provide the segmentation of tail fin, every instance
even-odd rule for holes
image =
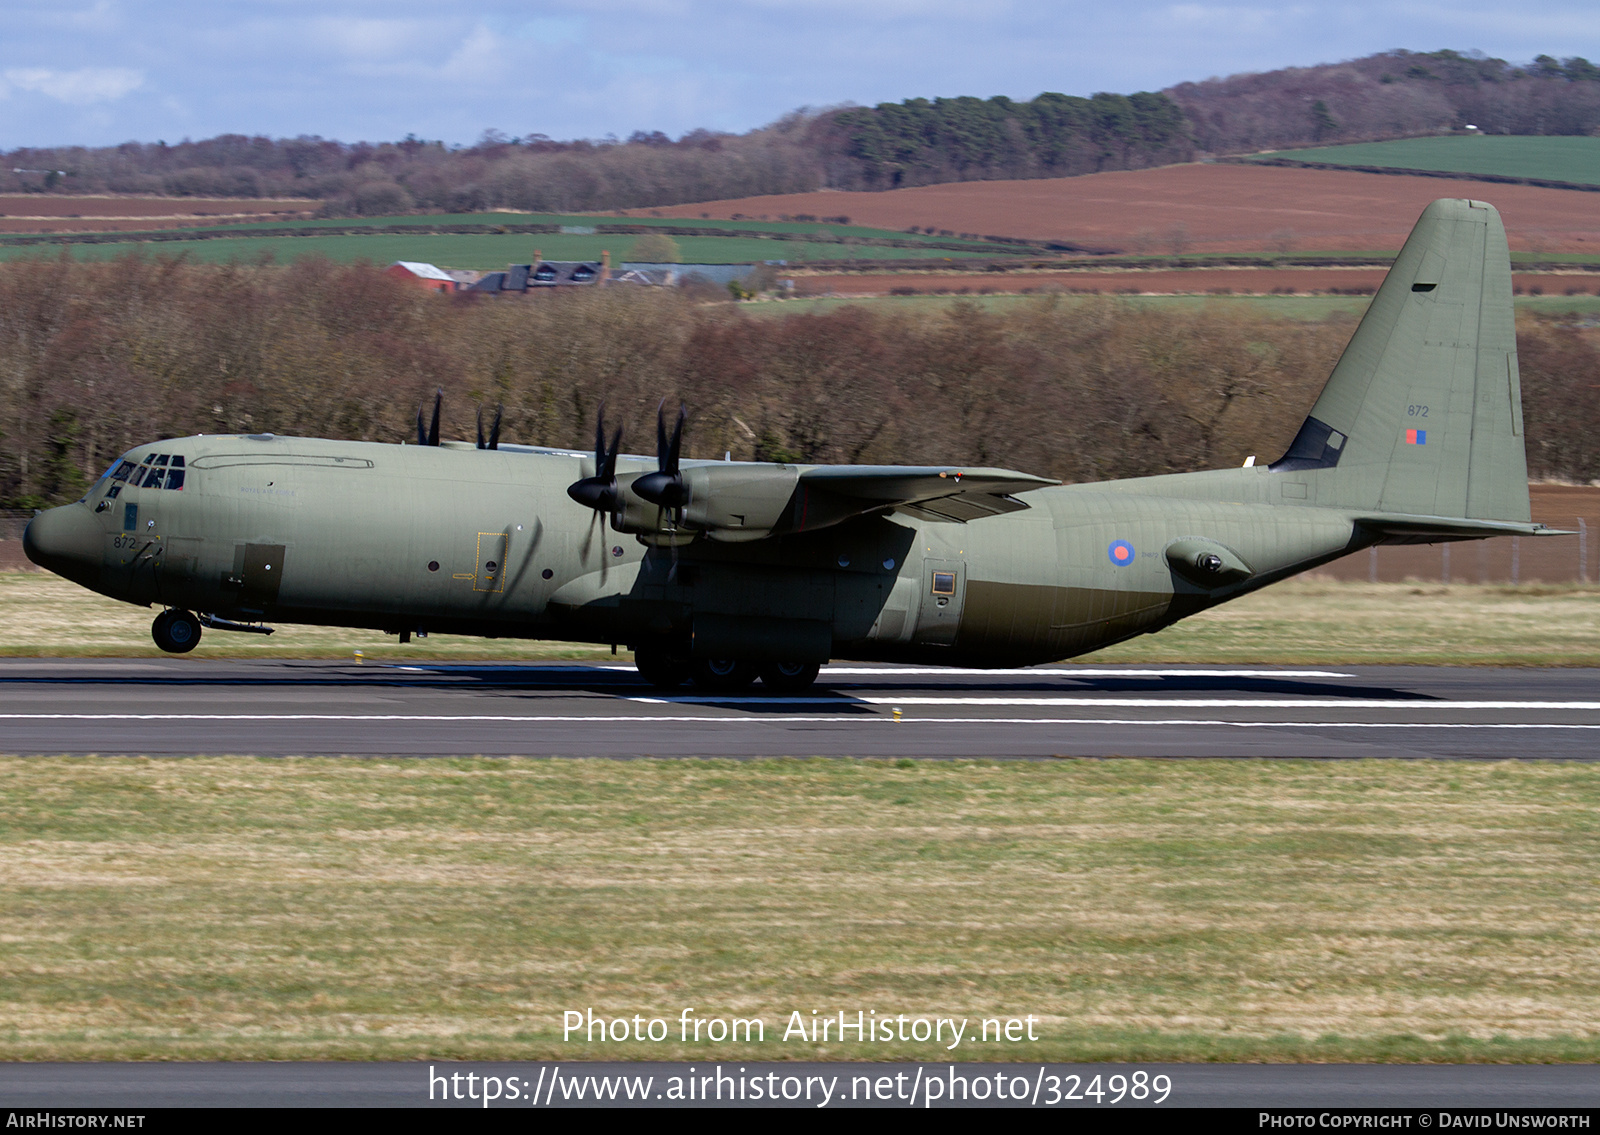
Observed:
[[[1288,452],[1270,468],[1314,481],[1316,503],[1389,513],[1524,522],[1530,519],[1508,247],[1502,222],[1494,207],[1479,201],[1443,199],[1426,207]]]

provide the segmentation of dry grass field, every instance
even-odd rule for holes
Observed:
[[[1281,584],[1148,636],[1085,657],[1080,661],[1111,663],[1403,664],[1561,666],[1600,666],[1600,586],[1583,584],[1508,586],[1419,583],[1370,583],[1304,577]],[[48,573],[0,572],[0,657],[159,656],[148,631],[154,612],[105,599]],[[377,632],[286,626],[270,637],[209,631],[189,659],[239,657],[351,658],[358,649],[371,661],[410,659],[500,660],[611,659],[609,646],[437,636],[405,645]]]
[[[75,196],[40,194],[0,194],[0,233],[123,231],[177,228],[218,221],[267,220],[312,216],[319,204],[305,199],[186,198],[121,196]]]
[[[1193,164],[1054,179],[962,182],[880,192],[823,192],[698,203],[660,209],[660,215],[684,218],[746,216],[847,215],[853,223],[898,230],[913,226],[1038,239],[1070,240],[1090,245],[1165,254],[1175,251],[1397,250],[1423,208],[1435,198],[1471,196],[1491,201],[1503,214],[1513,251],[1600,253],[1600,193],[1421,177],[1224,164]]]
[[[0,759],[0,1059],[867,1058],[1063,1060],[1594,1061],[1600,1056],[1600,766],[1511,764],[1091,761],[1005,762],[103,759]],[[891,1015],[1038,1019],[1034,1044],[811,1043],[779,1040],[789,1013]],[[762,1018],[766,1043],[586,1043],[560,1036],[563,1010],[674,1020],[686,1006],[702,1018]]]

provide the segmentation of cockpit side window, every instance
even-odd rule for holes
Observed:
[[[127,460],[123,460],[115,469],[111,474],[112,479],[116,481],[127,481],[129,477],[138,467],[134,462]]]

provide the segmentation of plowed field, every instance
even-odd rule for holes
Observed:
[[[828,191],[711,202],[660,209],[661,215],[690,218],[743,216],[776,219],[783,215],[848,216],[852,224],[901,229],[917,226],[961,232],[1062,240],[1132,252],[1397,249],[1426,203],[1440,197],[1473,196],[1494,203],[1506,221],[1514,251],[1600,253],[1600,193],[1432,178],[1220,164],[1192,164],[1058,179],[966,182],[881,192]]]

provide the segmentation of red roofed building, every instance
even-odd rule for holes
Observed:
[[[454,292],[458,286],[456,280],[442,270],[432,264],[419,262],[395,261],[384,270],[387,274],[435,291],[446,293]]]

